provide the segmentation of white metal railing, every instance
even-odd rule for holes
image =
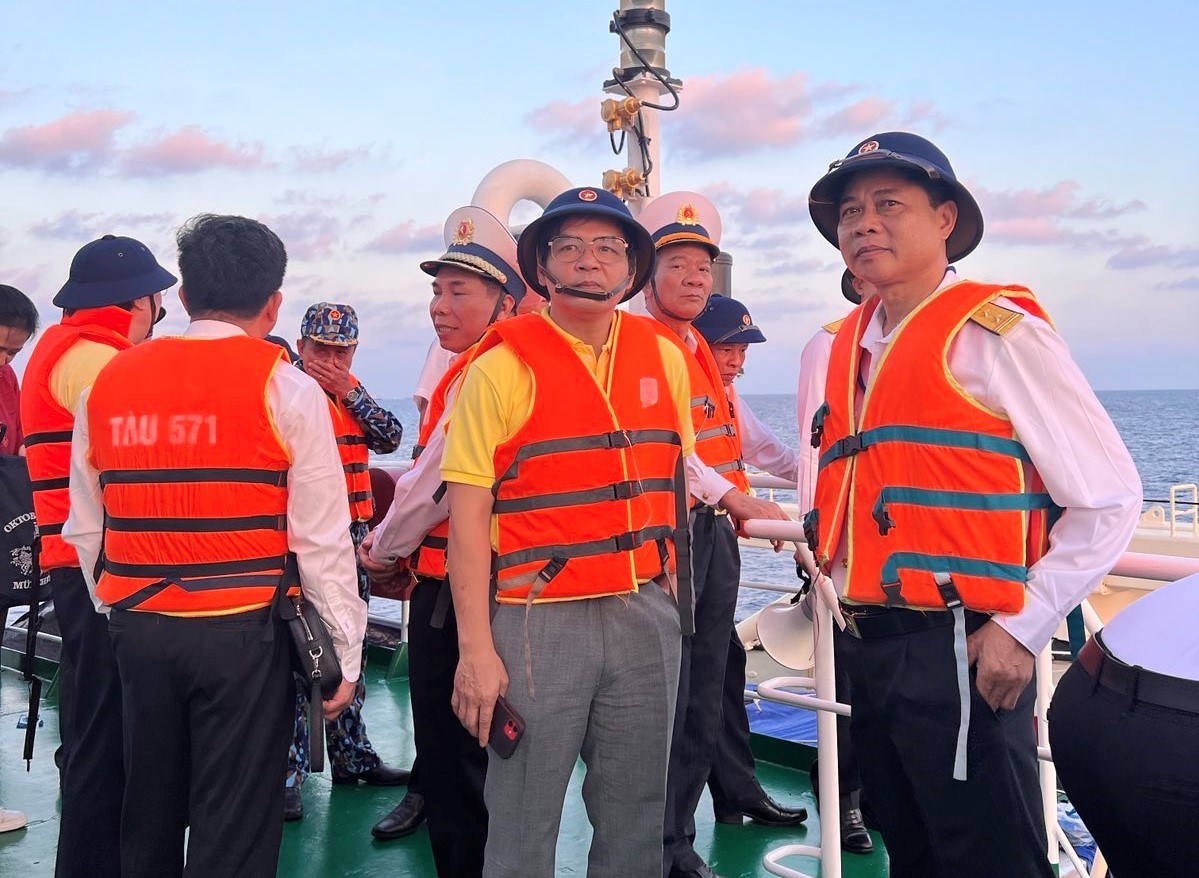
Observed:
[[[1175,537],[1181,519],[1190,516],[1190,532],[1199,536],[1199,485],[1193,484],[1176,484],[1169,489],[1170,514],[1170,536]],[[1179,505],[1183,505],[1187,508],[1179,509]]]
[[[815,677],[780,676],[759,683],[755,697],[818,711],[818,756],[826,766],[837,765],[836,715],[849,716],[850,707],[836,701],[832,641],[832,608],[828,606],[817,588],[814,621],[816,628]],[[1059,848],[1064,851],[1080,878],[1098,878],[1107,871],[1100,855],[1089,874],[1058,824],[1056,809],[1056,775],[1049,746],[1047,710],[1053,693],[1051,647],[1047,647],[1037,658],[1037,692],[1036,707],[1040,783],[1048,843],[1047,855],[1052,865],[1059,862]],[[820,797],[821,845],[784,845],[764,855],[763,866],[770,874],[786,878],[811,878],[810,874],[782,864],[781,860],[796,856],[819,859],[821,878],[840,878],[839,779],[835,770],[820,771]],[[1199,571],[1199,559],[1125,552],[1111,572],[1116,575],[1171,582]],[[761,539],[779,539],[801,543],[805,540],[800,523],[750,519],[741,524],[746,535]],[[1085,628],[1092,634],[1103,625],[1087,600],[1082,605]],[[794,587],[777,586],[769,590],[796,592]],[[792,691],[796,688],[815,689],[815,695]],[[749,587],[763,587],[764,583],[744,584]]]

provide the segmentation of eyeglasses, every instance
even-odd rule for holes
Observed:
[[[551,256],[560,262],[569,263],[577,262],[582,256],[585,250],[589,247],[597,262],[603,264],[613,264],[627,258],[628,244],[624,239],[613,236],[598,237],[589,242],[575,236],[559,236],[549,240],[549,251]]]

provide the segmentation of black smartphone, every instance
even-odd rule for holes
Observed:
[[[493,712],[488,743],[498,756],[504,759],[511,757],[525,732],[526,724],[522,717],[511,706],[503,696],[499,696]]]

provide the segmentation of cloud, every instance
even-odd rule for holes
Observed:
[[[198,125],[189,125],[178,130],[149,139],[125,151],[120,160],[120,170],[132,177],[154,177],[175,174],[189,174],[215,169],[253,170],[270,166],[264,155],[264,147],[260,144],[230,143],[209,136]]]
[[[678,110],[662,114],[662,127],[667,132],[672,156],[702,160],[742,156],[762,151],[791,147],[807,140],[851,134],[856,138],[882,127],[916,127],[938,131],[949,122],[927,102],[914,102],[903,109],[895,102],[870,96],[839,107],[862,86],[832,82],[812,83],[805,72],[779,76],[760,66],[723,74],[688,77]],[[555,101],[529,112],[524,118],[532,127],[549,135],[552,146],[590,144],[604,135],[594,99],[577,102]],[[818,119],[816,108],[834,107]]]
[[[30,226],[26,231],[33,237],[45,240],[57,240],[76,241],[81,245],[104,234],[121,234],[130,227],[153,227],[160,230],[172,222],[173,216],[167,212],[142,214],[138,213],[105,214],[87,213],[72,209],[62,212],[55,217],[43,220]]]
[[[94,171],[108,164],[116,152],[115,134],[134,119],[135,113],[119,110],[103,109],[69,113],[54,121],[41,125],[19,126],[7,129],[0,137],[0,167],[27,168],[53,173],[72,174]]]
[[[394,226],[384,232],[366,245],[365,250],[392,255],[435,250],[443,246],[443,231],[441,226],[431,225],[419,226],[413,221],[409,220]]]
[[[290,258],[302,261],[329,257],[339,243],[343,225],[342,220],[329,212],[315,211],[295,212],[263,217],[263,221],[282,239]]]
[[[1107,264],[1109,268],[1121,270],[1151,267],[1162,267],[1187,269],[1199,267],[1199,247],[1174,247],[1166,245],[1150,245],[1141,239],[1122,248],[1109,258]]]
[[[1199,276],[1192,276],[1173,281],[1163,282],[1155,285],[1156,289],[1166,290],[1199,291]]]
[[[1145,209],[1145,203],[1137,199],[1121,204],[1116,204],[1105,198],[1099,197],[1081,199],[1080,195],[1081,185],[1075,181],[1065,180],[1047,188],[1038,190],[1031,189],[991,191],[981,187],[971,188],[988,218],[1003,219],[1042,218],[1048,216],[1088,220],[1095,219],[1109,219]]]
[[[323,173],[335,171],[353,161],[370,157],[371,151],[369,147],[361,146],[360,147],[332,150],[302,147],[293,147],[290,152],[294,169],[304,173]]]
[[[810,221],[806,195],[794,195],[781,189],[761,187],[741,190],[724,180],[704,187],[702,193],[709,197],[721,212],[726,227],[732,225],[731,220],[736,220],[737,232],[742,233],[765,229],[775,231],[781,226],[799,223],[805,225]]]

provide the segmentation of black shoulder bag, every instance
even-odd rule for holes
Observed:
[[[324,719],[320,702],[325,698],[332,697],[340,686],[343,677],[330,632],[313,605],[304,599],[302,594],[292,597],[287,594],[288,589],[299,583],[298,563],[294,553],[289,552],[274,604],[278,615],[286,624],[289,634],[292,669],[308,688],[309,710],[310,763],[312,772],[318,773],[324,770]]]
[[[42,681],[34,675],[36,639],[40,620],[41,603],[50,599],[49,574],[43,575],[40,566],[40,536],[34,515],[31,485],[26,460],[20,456],[0,455],[0,621],[6,624],[9,608],[28,605],[26,643],[21,670],[24,678],[31,686],[23,755],[28,767],[32,757],[39,712]]]

